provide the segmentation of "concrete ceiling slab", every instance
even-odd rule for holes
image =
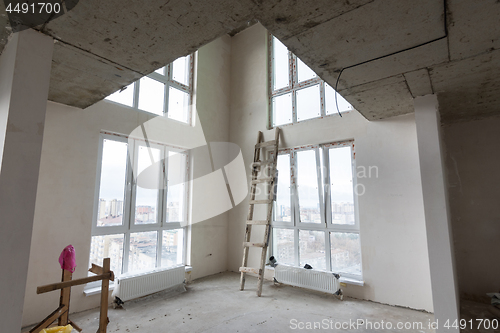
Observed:
[[[423,95],[434,91],[439,93],[440,100],[447,104],[443,119],[488,115],[500,111],[495,92],[498,88],[497,77],[500,60],[496,52],[500,45],[500,3],[496,0],[423,0],[416,3],[410,0],[351,0],[347,1],[315,0],[151,0],[146,3],[132,0],[81,0],[73,10],[37,29],[59,41],[55,48],[49,99],[54,101],[83,108],[93,104],[106,96],[179,57],[190,53],[212,40],[227,33],[236,33],[258,20],[333,87],[341,70],[340,91],[367,119],[380,119],[413,111],[411,97]],[[0,3],[0,52],[10,32],[2,1]]]
[[[444,63],[448,61],[447,42],[445,38],[432,43],[400,53],[372,61],[366,63],[361,65],[346,69],[342,73],[339,83],[340,88],[348,86],[354,87],[358,85],[380,80],[384,78],[434,65]],[[339,73],[340,72],[327,72],[321,77],[334,87]]]
[[[413,97],[422,96],[434,93],[429,75],[427,67],[425,68],[410,72],[404,73],[404,76],[409,88],[410,92]]]
[[[258,7],[259,11],[258,18],[259,22],[269,30],[272,31],[274,36],[281,40],[286,40],[309,29],[339,16],[374,1],[375,0],[357,0],[343,1],[317,0],[313,2],[309,1],[293,1],[267,0],[260,3]]]
[[[147,6],[137,1],[106,0],[108,1],[89,0],[80,2],[73,10],[38,29],[59,41],[69,48],[59,47],[53,52],[55,57],[49,96],[50,100],[82,108],[88,107],[121,88],[182,56],[193,52],[203,45],[233,30],[245,25],[253,16],[254,5],[249,3],[227,0],[210,1],[200,0],[185,1],[179,0],[164,1],[156,0],[148,1]]]
[[[282,39],[283,43],[302,60],[314,69],[322,68],[330,73],[337,72],[344,68],[380,57],[445,36],[444,15],[444,8],[442,0],[427,0],[419,1],[418,6],[409,5],[408,1],[394,0],[379,0],[367,4],[345,14],[311,28],[306,31],[287,39]]]
[[[47,34],[92,54],[144,75],[148,74],[181,56],[194,52],[203,45],[243,25],[253,16],[252,7],[244,7],[245,2],[229,0],[208,1],[204,0],[192,0],[188,1],[178,0],[151,0],[146,3],[139,1],[107,0],[89,0],[80,2],[73,10],[40,28],[42,32]]]
[[[465,120],[476,119],[492,115],[498,114],[500,110],[500,96],[498,92],[500,91],[500,50],[497,50],[474,57],[441,65],[430,69],[429,72],[434,91],[438,93],[438,97],[440,105],[441,118],[443,122],[451,122]]]
[[[3,1],[0,1],[0,53],[1,53],[7,42],[8,38],[12,31],[9,22],[8,17],[5,11],[5,6]]]
[[[408,89],[405,79],[402,74],[393,77],[387,78],[339,91],[367,120],[378,120],[400,115],[411,113],[414,111],[413,106],[413,98]]]
[[[81,108],[85,108],[93,104],[93,100],[106,98],[108,91],[115,91],[143,76],[139,73],[128,70],[104,59],[91,54],[73,46],[58,42],[54,46],[50,87],[49,92],[49,100]],[[78,59],[80,63],[74,63],[74,59]]]
[[[448,20],[450,56],[452,60],[463,59],[488,51],[495,49],[500,49],[500,1],[496,0],[447,0],[450,15]]]

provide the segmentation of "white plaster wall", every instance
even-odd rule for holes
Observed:
[[[500,149],[500,116],[479,120],[447,124],[443,126],[443,135],[446,148],[446,162],[451,220],[453,230],[456,266],[460,296],[464,298],[489,302],[489,298],[485,294],[489,292],[498,291],[499,287],[500,266],[497,261],[500,253],[500,207],[497,200],[500,196],[500,159],[498,153]]]
[[[379,177],[358,179],[358,183],[365,185],[366,194],[359,197],[359,211],[364,287],[348,285],[345,289],[346,295],[390,304],[433,311],[423,205],[414,115],[406,115],[383,121],[369,122],[357,112],[350,112],[342,117],[334,116],[282,127],[281,147],[294,147],[300,145],[326,143],[349,139],[355,139],[356,166],[377,166],[379,171]],[[248,175],[258,130],[264,131],[266,140],[273,140],[274,130],[266,131],[268,101],[267,96],[267,57],[266,30],[260,25],[256,25],[232,37],[230,140],[242,148]],[[248,198],[229,213],[228,265],[230,270],[237,271],[241,265],[242,247],[248,203]],[[259,251],[250,251],[249,266],[256,268],[260,259]],[[255,239],[263,237],[254,232]],[[256,288],[247,284],[247,288]]]
[[[2,330],[9,332],[19,330],[22,319],[22,311],[31,241],[42,146],[43,133],[49,84],[53,46],[53,39],[31,29],[27,29],[13,35],[0,58],[0,156],[0,222],[1,226],[0,241],[0,265],[4,268],[0,276],[0,293],[2,300],[0,304],[0,319],[3,323]]]
[[[75,246],[77,263],[74,279],[87,276],[90,246],[99,135],[102,130],[128,134],[138,126],[153,118],[150,114],[103,101],[83,110],[48,101],[34,224],[23,318],[23,326],[40,321],[57,307],[59,296],[58,292],[36,295],[36,286],[60,281],[61,273],[58,258],[63,248],[69,244]],[[180,138],[186,138],[185,143],[181,139],[175,144],[186,147],[191,145],[192,138],[198,138],[200,122],[208,141],[228,141],[230,45],[230,37],[223,37],[201,48],[198,53],[198,70],[196,90],[196,105],[200,120],[194,128],[174,121],[165,121],[162,128],[153,130],[159,137],[163,133],[180,133]],[[193,267],[192,277],[196,278],[227,270],[227,212],[207,221],[198,223],[192,227],[191,249],[192,256],[190,262]],[[71,313],[99,306],[99,296],[84,297],[83,286],[72,287]]]
[[[11,96],[16,55],[18,40],[18,38],[11,38],[2,53],[0,59],[0,171],[2,163],[4,144],[7,126],[8,115]]]

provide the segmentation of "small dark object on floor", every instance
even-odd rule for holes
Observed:
[[[274,256],[271,256],[269,259],[269,260],[271,267],[276,267],[278,264]]]
[[[119,297],[115,296],[115,297],[112,304],[113,304],[113,308],[115,309],[119,308],[119,309],[123,308],[122,306],[124,303]]]
[[[304,267],[306,269],[312,269],[313,267],[308,264],[305,264]]]

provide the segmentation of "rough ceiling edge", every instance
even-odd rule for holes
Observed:
[[[227,33],[230,37],[233,37],[241,32],[254,25],[261,22],[258,19],[254,18],[252,18],[245,24]],[[267,28],[266,29],[267,31]]]
[[[0,55],[1,55],[6,45],[10,39],[12,35],[12,29],[5,10],[5,6],[3,1],[0,1],[0,51]]]
[[[370,4],[376,1],[374,0],[370,0],[372,1],[367,1],[366,3],[362,4],[350,9],[343,11],[337,15],[333,16],[322,21],[313,26],[314,27],[324,24],[330,21],[338,18],[362,7]],[[304,30],[286,36],[284,36],[279,40],[283,42],[285,40],[296,37],[304,32]],[[258,17],[264,9],[259,8],[259,10],[257,14],[256,15],[258,20],[261,21]],[[261,23],[265,28],[269,30],[263,23]],[[307,27],[309,28],[307,29],[311,28],[313,27]]]

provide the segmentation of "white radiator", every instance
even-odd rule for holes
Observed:
[[[112,296],[118,296],[123,301],[134,299],[154,293],[182,284],[185,279],[185,266],[180,266],[178,267],[156,271],[146,274],[125,276],[119,277],[115,283],[115,288]]]
[[[275,278],[277,282],[295,286],[319,291],[334,294],[336,294],[340,286],[339,281],[331,272],[319,271],[312,269],[307,269],[280,264],[275,267]]]

